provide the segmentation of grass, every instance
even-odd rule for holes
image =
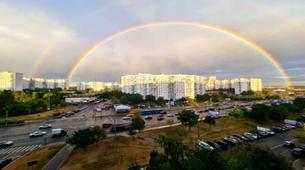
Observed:
[[[34,170],[39,170],[43,168],[52,158],[64,145],[65,144],[60,144],[56,145],[53,145],[49,146],[36,150],[17,160],[9,166],[8,165],[7,170],[28,170],[27,163],[29,161],[33,160],[37,160],[38,162],[38,164],[34,166]]]
[[[25,121],[42,120],[46,120],[53,116],[53,113],[58,112],[64,112],[71,111],[76,109],[76,106],[65,106],[67,107],[62,107],[49,111],[38,113],[26,115],[16,116],[8,117],[8,120],[11,121],[16,121],[21,120]],[[5,121],[5,117],[0,117],[1,122],[2,121]]]
[[[201,122],[199,124],[199,135],[201,139],[206,140],[210,140],[223,138],[232,135],[256,129],[257,123],[251,120],[247,119],[237,119],[233,117],[227,117],[225,118],[219,119],[216,121],[216,125],[209,125],[205,123]],[[162,134],[163,135],[169,136],[174,138],[187,144],[192,144],[195,142],[193,141],[197,139],[197,130],[198,126],[196,125],[190,129],[192,130],[190,132],[187,127],[181,126],[172,127],[161,129],[151,131],[147,131],[140,134],[137,134],[141,137],[150,137],[154,138],[157,137]],[[269,127],[271,126],[271,122],[266,122],[268,123],[260,124],[262,126]]]
[[[144,140],[139,139],[135,139],[119,136],[115,138],[108,138],[104,140],[99,142],[97,147],[95,144],[90,145],[86,150],[79,148],[74,150],[71,155],[68,159],[60,169],[63,170],[68,170],[72,169],[74,170],[87,169],[109,169],[113,170],[126,169],[134,162],[136,162],[140,165],[144,165],[148,163],[150,157],[150,153],[154,148],[159,147],[155,144]]]

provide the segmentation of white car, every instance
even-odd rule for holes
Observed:
[[[3,148],[8,147],[14,144],[14,142],[12,141],[0,141],[0,148]]]
[[[29,134],[29,137],[39,137],[43,136],[48,132],[42,131],[36,131],[34,132]]]
[[[45,123],[43,124],[40,126],[39,125],[39,129],[47,129],[52,128],[52,125],[50,124]]]
[[[122,120],[129,121],[132,119],[132,118],[128,116],[124,116],[122,119]]]
[[[174,117],[174,114],[172,113],[167,113],[167,117]]]
[[[206,149],[211,151],[215,149],[214,148],[205,142],[201,141],[202,140],[197,140],[196,144],[201,147],[201,148]]]

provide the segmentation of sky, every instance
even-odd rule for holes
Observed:
[[[273,55],[277,59],[289,76],[294,85],[305,85],[305,0],[258,0],[254,1],[236,0],[134,0],[27,0],[2,0],[0,4],[0,70],[21,72],[27,77],[58,78],[66,78],[70,70],[77,61],[79,57],[98,42],[115,33],[130,27],[152,22],[169,21],[182,21],[203,23],[216,25],[227,30],[236,32],[258,43]],[[83,61],[73,75],[70,81],[119,81],[121,76],[127,74],[148,73],[193,74],[205,76],[215,75],[221,79],[241,77],[258,77],[263,79],[265,85],[284,85],[283,78],[272,64],[258,52],[238,40],[221,33],[212,30],[184,25],[167,25],[136,30],[119,36],[100,46]]]

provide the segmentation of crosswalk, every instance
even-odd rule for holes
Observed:
[[[41,144],[37,145],[32,145],[20,146],[12,147],[1,149],[0,150],[0,155],[5,155],[19,153],[24,153],[32,151],[41,147]]]

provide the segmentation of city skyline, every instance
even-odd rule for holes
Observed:
[[[178,74],[215,75],[222,79],[238,77],[261,77],[266,85],[285,85],[285,78],[279,68],[289,76],[293,85],[305,85],[304,41],[305,37],[304,2],[300,1],[262,2],[264,1],[230,3],[223,0],[215,2],[193,0],[191,4],[183,1],[168,2],[158,1],[135,1],[121,0],[109,2],[105,1],[92,1],[88,3],[77,1],[73,4],[60,1],[42,3],[35,1],[22,2],[14,0],[0,3],[0,17],[3,22],[0,28],[0,34],[4,37],[0,41],[0,67],[1,71],[7,70],[24,73],[24,77],[42,77],[48,79],[64,79],[70,76],[72,81],[119,81],[118,78],[126,74],[146,73],[159,74]],[[228,33],[215,30],[208,27],[200,28],[184,23],[195,23],[207,26],[212,25],[228,32],[237,33],[255,43],[273,57],[268,58],[258,50],[237,37],[232,37]],[[151,27],[151,26],[127,32],[123,30],[151,23],[159,23],[161,22],[171,23]],[[176,22],[185,24],[172,24]],[[275,66],[277,62],[280,67]],[[105,43],[97,44],[104,41]]]

